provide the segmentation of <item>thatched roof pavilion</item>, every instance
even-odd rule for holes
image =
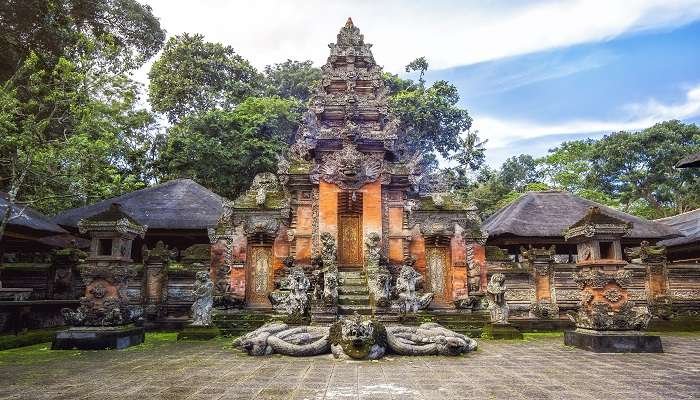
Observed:
[[[157,185],[98,202],[94,204],[64,211],[54,217],[54,222],[71,231],[77,231],[78,222],[82,219],[108,210],[112,204],[119,204],[122,210],[141,223],[148,226],[145,242],[151,248],[159,239],[171,246],[181,250],[197,243],[208,243],[207,228],[215,226],[222,211],[222,197],[190,179],[176,179]],[[134,249],[141,245],[135,243]]]
[[[629,234],[623,238],[623,243],[637,244],[642,240],[649,240],[653,242],[683,236],[677,229],[653,221],[649,221],[574,195],[568,192],[551,190],[553,191],[528,192],[509,205],[499,210],[485,221],[482,226],[489,234],[489,244],[503,246],[566,244],[563,235],[563,231],[582,218],[592,206],[597,206],[605,214],[632,224],[632,228]]]
[[[659,244],[667,246],[669,259],[673,260],[696,261],[700,261],[700,209],[691,211],[674,216],[655,220],[657,222],[679,230],[686,236],[661,241]]]
[[[74,242],[80,247],[85,247],[88,243],[72,235],[67,231],[55,223],[47,216],[30,207],[20,204],[13,204],[9,220],[0,248],[0,253],[13,252],[38,252],[47,251],[53,248],[65,247]],[[0,192],[0,215],[5,215],[9,202],[5,193]]]

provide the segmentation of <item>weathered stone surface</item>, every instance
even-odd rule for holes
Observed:
[[[285,357],[250,357],[245,353],[224,348],[228,340],[192,341],[157,340],[147,336],[148,345],[135,347],[126,352],[40,352],[41,346],[15,351],[0,351],[0,398],[23,400],[52,399],[74,399],[95,397],[125,400],[148,398],[207,400],[244,400],[261,399],[276,400],[329,399],[559,399],[576,400],[603,399],[630,400],[693,399],[700,390],[697,367],[700,363],[700,334],[685,334],[681,336],[663,335],[662,339],[666,352],[661,354],[597,354],[565,346],[562,337],[537,337],[523,342],[480,341],[479,350],[464,357],[386,357],[380,362],[339,362],[330,355],[303,358]]]
[[[87,350],[121,349],[140,344],[144,342],[145,338],[145,332],[143,328],[130,325],[123,326],[103,327],[75,327],[65,330],[57,332],[51,347],[52,350],[68,350],[72,349]]]
[[[505,294],[507,289],[505,282],[505,275],[501,273],[496,273],[492,275],[486,291],[489,304],[489,309],[491,316],[491,322],[494,324],[499,324],[504,325],[508,323],[509,308],[505,298]]]
[[[507,340],[522,339],[523,337],[522,333],[518,329],[512,325],[508,324],[495,324],[487,324],[483,327],[481,335],[482,338],[490,339],[503,340]]]
[[[662,353],[663,351],[661,340],[659,336],[642,334],[634,331],[624,332],[610,332],[588,331],[578,330],[565,332],[564,341],[566,345],[577,347],[589,351],[600,353]]]
[[[196,278],[192,291],[194,301],[191,307],[192,321],[191,326],[212,326],[212,318],[213,296],[214,291],[213,284],[207,271],[197,271]]]

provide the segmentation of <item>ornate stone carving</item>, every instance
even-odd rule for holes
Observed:
[[[599,270],[592,270],[573,275],[574,279],[582,290],[579,305],[579,309],[577,313],[570,312],[568,315],[578,328],[598,330],[641,330],[646,328],[651,317],[647,307],[637,307],[630,299],[630,295],[626,289],[631,280],[631,270],[618,271],[614,274],[606,273]]]
[[[307,292],[310,286],[310,281],[305,275],[304,270],[298,266],[292,266],[289,271],[286,277],[282,280],[280,289],[270,293],[269,298],[275,311],[293,318],[300,318],[304,316],[308,310],[309,305]]]
[[[194,301],[191,307],[191,312],[193,321],[191,325],[196,326],[212,326],[212,318],[211,314],[213,305],[214,286],[207,271],[198,271],[196,274],[196,278],[193,286],[192,293]]]
[[[415,263],[415,259],[411,257],[407,257],[402,267],[396,280],[397,303],[400,313],[405,314],[415,313],[419,310],[427,308],[433,298],[433,293],[428,293],[420,294],[417,290],[423,280],[422,275],[417,272],[413,267]]]
[[[496,324],[508,324],[508,319],[509,309],[505,295],[507,288],[505,282],[505,275],[501,273],[495,273],[488,284],[486,292],[489,304],[489,309],[491,316],[491,323]]]
[[[385,354],[386,348],[386,331],[383,325],[370,319],[355,315],[340,320],[331,325],[330,330],[331,351],[336,358],[370,359],[372,360],[381,358]]]
[[[321,179],[329,183],[337,184],[340,188],[348,190],[355,190],[359,189],[366,184],[376,181],[380,176],[383,168],[383,154],[375,152],[371,153],[363,153],[357,150],[357,146],[353,142],[345,141],[342,150],[324,154],[311,172],[310,179],[313,183],[318,183]]]
[[[666,246],[653,246],[647,241],[642,241],[639,247],[631,248],[627,248],[625,252],[630,262],[637,264],[662,264],[666,262]]]
[[[233,345],[253,356],[269,355],[275,353],[292,356],[313,356],[332,352],[336,357],[359,359],[379,359],[388,351],[401,355],[414,356],[442,355],[447,356],[456,356],[477,349],[476,341],[434,323],[425,323],[418,326],[409,326],[395,325],[386,327],[375,321],[355,315],[333,323],[332,327],[314,326],[291,327],[285,324],[277,322],[268,323],[256,330],[234,340]]]
[[[323,232],[320,238],[322,245],[320,257],[321,258],[323,281],[323,301],[326,306],[334,306],[337,304],[338,294],[338,278],[337,255],[337,249],[335,239],[331,233]]]
[[[241,226],[246,236],[249,236],[262,233],[271,236],[275,237],[281,224],[281,218],[277,213],[264,213],[235,213],[233,217],[233,222],[235,226]]]
[[[381,263],[380,235],[376,232],[372,232],[367,235],[365,242],[365,264],[371,301],[375,305],[381,307],[385,307],[389,305],[391,290],[390,286],[391,278],[390,274],[386,266]]]

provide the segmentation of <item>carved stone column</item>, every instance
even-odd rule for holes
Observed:
[[[165,307],[167,299],[167,282],[168,278],[167,269],[170,259],[170,251],[162,241],[158,241],[155,247],[150,250],[144,245],[142,249],[142,254],[144,266],[144,283],[143,287],[144,311],[145,318],[149,321],[157,320],[165,315]]]
[[[548,248],[533,248],[531,245],[528,250],[521,248],[521,254],[527,261],[531,276],[530,282],[531,290],[531,294],[530,317],[542,319],[558,319],[559,315],[559,308],[557,304],[554,283],[554,270],[553,266],[555,251],[555,246]]]
[[[49,276],[48,289],[48,299],[74,299],[77,297],[75,292],[78,288],[75,284],[78,265],[86,259],[88,254],[73,246],[62,249],[53,251],[52,256],[52,264]]]
[[[649,310],[653,316],[660,318],[667,319],[671,317],[673,313],[672,304],[672,299],[669,293],[669,286],[667,268],[666,248],[663,246],[651,246],[648,241],[643,241],[640,247],[627,249],[627,255],[633,264],[641,264],[646,266],[646,277],[645,288]]]

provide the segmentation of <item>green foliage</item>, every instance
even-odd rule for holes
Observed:
[[[188,116],[217,109],[231,109],[249,96],[257,94],[261,78],[253,66],[245,59],[236,53],[232,47],[205,41],[201,34],[184,34],[170,38],[164,47],[162,55],[153,65],[149,73],[149,99],[154,111],[165,113],[171,123],[177,122]]]
[[[296,98],[303,102],[307,101],[315,91],[321,79],[321,69],[314,67],[311,60],[301,61],[288,60],[284,62],[266,66],[264,73],[265,77],[266,92],[268,96],[278,96],[284,98]]]
[[[617,132],[597,140],[590,139],[566,142],[551,150],[548,155],[536,160],[527,155],[508,158],[497,172],[486,167],[480,170],[475,182],[470,181],[459,186],[461,194],[476,205],[487,216],[518,198],[523,193],[530,190],[545,190],[549,187],[570,192],[579,196],[649,219],[660,218],[700,207],[700,173],[695,169],[678,169],[674,167],[675,163],[686,155],[700,151],[700,128],[693,124],[687,124],[677,121],[667,121],[638,132]]]
[[[159,51],[165,38],[165,34],[150,7],[133,0],[5,0],[0,8],[0,21],[2,21],[2,34],[0,40],[0,80],[5,81],[11,78],[30,53],[39,54],[41,67],[50,70],[63,58],[73,59],[80,57],[83,50],[81,43],[84,37],[89,37],[92,41],[102,43],[104,47],[116,49],[117,53],[109,67],[114,71],[125,71],[137,68]]]
[[[458,107],[459,95],[457,88],[448,82],[440,80],[427,87],[423,77],[429,66],[427,61],[423,56],[406,65],[406,72],[419,71],[419,83],[388,73],[384,73],[383,80],[388,90],[390,111],[400,119],[400,130],[405,133],[398,144],[407,153],[419,153],[424,155],[424,163],[429,170],[437,165],[435,153],[447,159],[454,159],[462,170],[455,172],[453,178],[463,179],[469,170],[476,170],[484,161],[484,141],[479,140],[477,132],[469,132],[472,120],[467,111]]]
[[[169,129],[167,137],[162,137],[158,166],[165,179],[188,177],[197,181],[222,195],[233,198],[247,188],[256,173],[276,169],[277,157],[284,149],[298,126],[300,103],[294,99],[282,99],[278,97],[249,97],[232,111],[213,110],[203,114],[190,116]]]
[[[685,124],[679,121],[667,121],[655,125],[640,132],[619,132],[603,137],[596,145],[591,155],[591,170],[589,177],[592,185],[612,197],[618,198],[623,207],[645,217],[659,218],[700,207],[700,172],[696,169],[677,169],[673,167],[684,155],[700,151],[700,128],[693,124]]]

